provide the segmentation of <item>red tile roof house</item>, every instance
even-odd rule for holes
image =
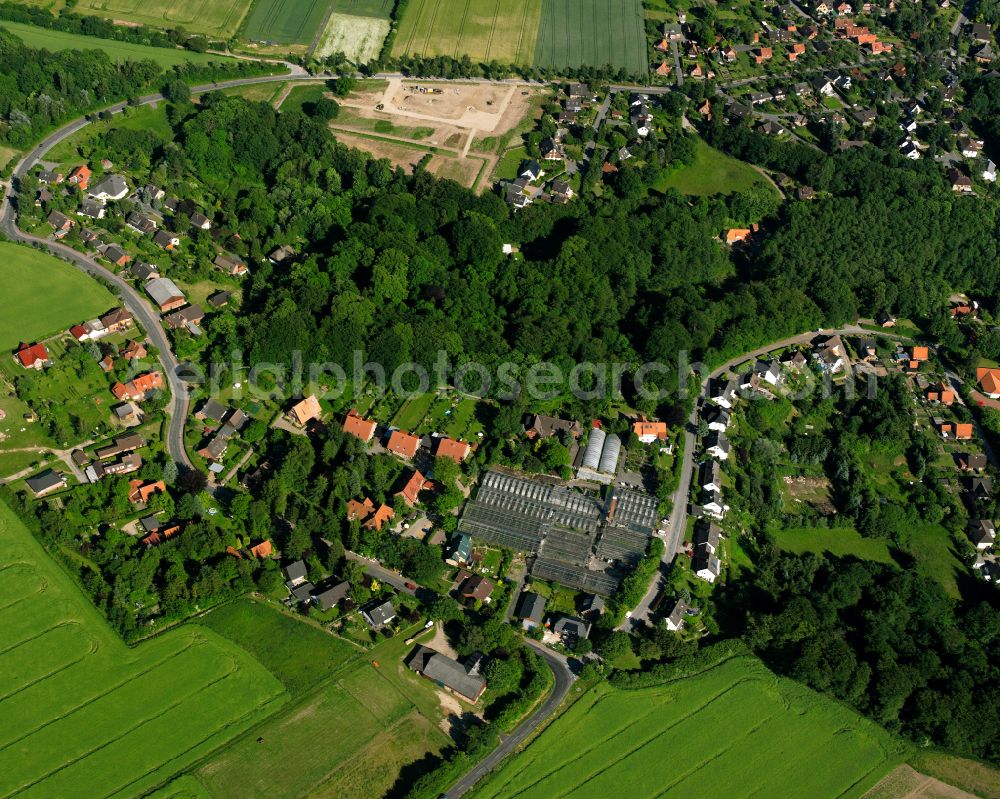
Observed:
[[[40,370],[47,366],[51,365],[52,362],[44,345],[39,343],[29,345],[23,342],[15,354],[15,359],[22,367]]]
[[[392,433],[386,446],[387,450],[405,459],[409,459],[413,458],[419,448],[420,440],[419,438],[401,430],[394,430]]]
[[[163,384],[161,372],[157,371],[144,374],[125,384],[119,383],[115,384],[111,390],[118,400],[144,400],[150,391],[161,388]]]
[[[409,505],[412,506],[418,502],[419,493],[431,487],[432,483],[425,478],[419,470],[414,470],[404,487],[393,496],[400,498]]]
[[[67,180],[70,183],[78,186],[82,190],[86,190],[91,176],[93,172],[85,165],[80,165],[72,170]]]
[[[355,409],[351,409],[346,416],[343,423],[344,432],[353,436],[366,443],[370,441],[374,435],[377,426],[375,421],[366,419],[360,416]]]
[[[166,491],[165,483],[162,480],[148,483],[140,479],[129,481],[129,501],[134,504],[143,503],[147,503],[152,496],[157,493],[162,493]]]
[[[1000,369],[981,367],[977,369],[976,377],[980,387],[984,394],[993,399],[1000,399]]]
[[[435,453],[437,457],[448,457],[460,464],[463,462],[470,452],[470,446],[467,442],[454,440],[446,437],[440,437],[438,441]]]

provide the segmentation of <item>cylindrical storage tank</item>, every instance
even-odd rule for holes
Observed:
[[[603,430],[597,428],[593,428],[585,451],[582,464],[584,468],[594,471],[598,470],[600,462],[602,450],[605,443],[606,435]]]
[[[610,435],[607,439],[603,447],[602,453],[600,458],[598,471],[602,473],[615,475],[621,447],[621,438],[617,435]]]

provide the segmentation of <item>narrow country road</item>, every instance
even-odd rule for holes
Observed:
[[[525,721],[501,741],[495,749],[461,778],[443,795],[441,799],[458,799],[463,796],[495,768],[533,733],[542,722],[555,712],[568,693],[575,679],[570,671],[565,657],[532,640],[526,640],[527,644],[533,648],[547,663],[555,678],[555,684],[550,695]]]

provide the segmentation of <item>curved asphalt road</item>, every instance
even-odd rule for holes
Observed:
[[[569,669],[565,658],[531,639],[525,641],[544,659],[555,677],[555,685],[550,696],[524,722],[505,738],[500,743],[491,753],[468,772],[442,796],[448,799],[458,799],[470,790],[523,742],[546,719],[553,714],[566,696],[575,679]]]
[[[91,123],[87,118],[79,118],[49,135],[16,165],[7,191],[0,205],[0,230],[11,240],[43,247],[87,274],[104,280],[111,284],[120,295],[126,308],[141,322],[152,342],[158,348],[160,364],[171,388],[171,400],[166,410],[169,418],[166,446],[171,458],[181,466],[194,468],[184,445],[184,424],[189,411],[190,398],[185,384],[178,375],[179,362],[174,355],[160,322],[158,314],[130,284],[86,254],[79,252],[60,242],[30,235],[18,228],[16,218],[16,186],[20,179],[54,147]],[[262,83],[316,79],[297,66],[289,64],[290,74],[244,78],[193,87],[192,94]],[[163,96],[157,93],[140,98],[137,105],[147,105],[164,100]],[[119,113],[128,105],[121,101],[102,110],[109,113]]]

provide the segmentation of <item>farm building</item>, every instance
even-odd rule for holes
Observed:
[[[478,659],[469,658],[467,666],[428,647],[418,646],[407,661],[408,668],[434,682],[473,704],[477,702],[487,688],[486,680],[478,672]]]

